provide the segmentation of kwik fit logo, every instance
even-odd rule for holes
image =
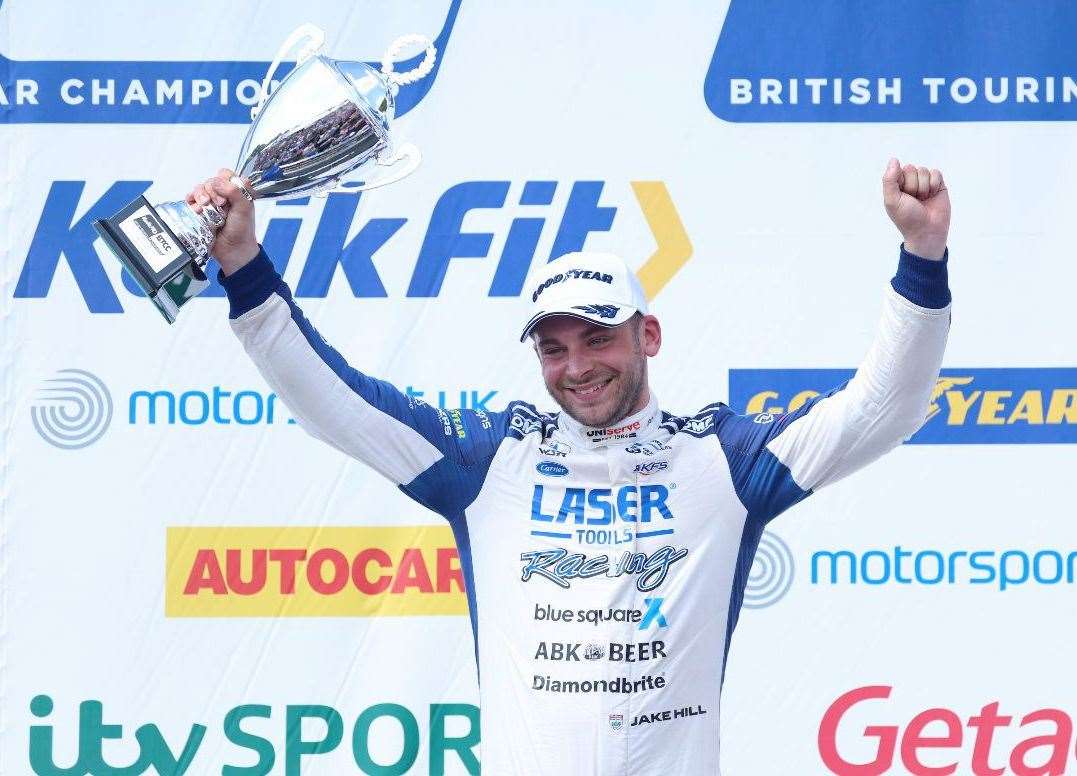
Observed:
[[[1077,31],[1077,5],[1069,0],[1016,3],[1011,0],[980,0],[971,4],[940,3],[933,0],[906,0],[896,3],[851,3],[846,0],[816,0],[807,4],[732,0],[704,82],[704,98],[709,109],[722,120],[738,122],[791,122],[1056,121],[1077,119],[1077,50],[1072,44]]]
[[[942,370],[925,411],[925,424],[908,442],[915,444],[1016,444],[1077,443],[1077,368],[978,368]],[[750,414],[792,412],[812,398],[841,385],[853,377],[854,370],[832,369],[730,369],[730,405],[738,411]]]
[[[112,420],[113,408],[111,394],[103,382],[89,371],[76,369],[64,369],[59,371],[57,377],[46,380],[39,390],[37,399],[31,407],[31,418],[35,429],[46,442],[61,449],[78,449],[86,447],[100,439],[107,430]]]
[[[298,298],[326,298],[334,276],[342,273],[354,298],[439,297],[447,274],[463,260],[487,259],[490,297],[520,297],[542,239],[553,240],[545,261],[583,248],[590,234],[612,231],[618,213],[631,231],[653,234],[655,247],[636,272],[647,298],[652,300],[692,256],[692,246],[667,187],[662,181],[633,181],[616,186],[615,194],[606,193],[606,181],[534,181],[485,180],[456,183],[443,192],[425,219],[425,232],[417,230],[408,217],[372,217],[355,227],[360,193],[332,193],[324,201],[305,198],[277,201],[270,218],[260,219],[261,242]],[[120,269],[110,257],[104,262],[96,247],[92,220],[110,215],[148,190],[152,181],[115,181],[95,200],[84,197],[87,181],[64,180],[52,182],[17,281],[14,298],[47,298],[62,261],[66,262],[90,313],[122,313],[120,283],[132,298],[145,295],[125,270],[116,285],[109,274]],[[411,261],[413,269],[406,289],[387,288],[375,265],[376,258],[391,250],[396,260]],[[490,232],[464,230],[464,220],[478,212],[499,224]],[[303,222],[317,216],[318,222],[310,242],[298,243]],[[223,297],[224,292],[210,272],[212,283],[198,298]],[[503,244],[500,256],[490,256],[492,245]]]
[[[126,58],[119,50],[120,59],[95,61],[59,60],[13,60],[0,53],[0,71],[5,74],[0,86],[0,123],[224,123],[247,124],[250,120],[250,109],[258,100],[260,85],[270,63],[266,61],[215,61],[205,58],[189,61],[142,61]],[[452,0],[442,27],[433,42],[438,54],[432,74],[414,84],[401,86],[396,99],[396,116],[401,117],[417,105],[432,87],[446,51],[461,0]],[[418,65],[423,53],[394,65],[401,73]],[[279,65],[275,76],[282,79],[295,65],[290,62]],[[117,34],[118,45],[125,39]],[[378,70],[381,63],[370,62]]]

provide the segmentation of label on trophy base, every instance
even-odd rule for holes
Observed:
[[[184,251],[172,238],[154,212],[146,205],[134,211],[131,215],[118,225],[131,242],[139,251],[145,261],[156,272],[161,272],[171,263],[185,255]]]

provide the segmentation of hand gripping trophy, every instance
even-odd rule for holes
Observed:
[[[394,146],[389,129],[395,113],[394,99],[399,86],[421,79],[432,71],[437,53],[427,37],[412,34],[397,39],[386,52],[380,72],[364,63],[329,59],[318,52],[324,41],[324,31],[307,23],[293,32],[281,47],[263,79],[258,103],[251,111],[252,121],[240,150],[236,176],[231,179],[248,199],[328,193],[347,176],[369,175],[376,167],[388,168],[380,177],[366,178],[351,191],[371,189],[402,179],[417,168],[422,156],[412,143]],[[186,202],[170,202],[153,205],[142,195],[110,218],[94,220],[94,228],[170,323],[174,322],[180,308],[210,284],[204,271],[216,230],[224,223],[226,214],[209,205],[199,215]],[[406,46],[425,44],[425,57],[417,68],[405,73],[394,73],[392,61]],[[296,66],[270,94],[273,74],[284,56],[298,46]]]

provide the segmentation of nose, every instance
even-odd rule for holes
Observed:
[[[584,383],[594,367],[594,362],[592,357],[586,350],[580,349],[572,349],[568,355],[565,370],[565,375],[568,380],[573,383]]]

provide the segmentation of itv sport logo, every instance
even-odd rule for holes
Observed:
[[[925,424],[908,442],[914,444],[1026,444],[1077,443],[1077,368],[988,368],[946,369],[942,371],[925,412]],[[853,369],[730,369],[729,402],[737,412],[778,414],[794,411],[812,398],[843,384],[854,375]]]
[[[201,748],[210,725],[194,723],[169,740],[155,722],[145,722],[132,732],[115,710],[106,713],[103,701],[91,699],[78,703],[78,719],[74,731],[50,718],[58,704],[51,695],[39,694],[31,698],[28,755],[30,772],[39,776],[72,776],[77,773],[98,776],[139,776],[143,774],[259,774],[280,773],[291,776],[307,773],[318,763],[334,774],[411,774],[421,752],[427,757],[429,774],[444,774],[447,768],[479,775],[480,765],[475,751],[480,739],[479,709],[471,703],[435,703],[419,710],[392,701],[364,707],[353,718],[348,711],[321,704],[288,704],[282,708],[254,702],[233,707],[225,713],[211,739],[222,736],[227,742],[222,750],[216,739],[205,751]],[[118,753],[125,735],[135,740],[122,743],[123,752],[137,751],[137,760]],[[62,754],[77,749],[74,765]],[[67,720],[70,712],[62,706],[57,716]],[[256,758],[254,765],[229,764]],[[401,733],[386,735],[386,729],[398,729]],[[73,738],[78,742],[73,746],[66,742]],[[112,764],[122,758],[124,765]]]

